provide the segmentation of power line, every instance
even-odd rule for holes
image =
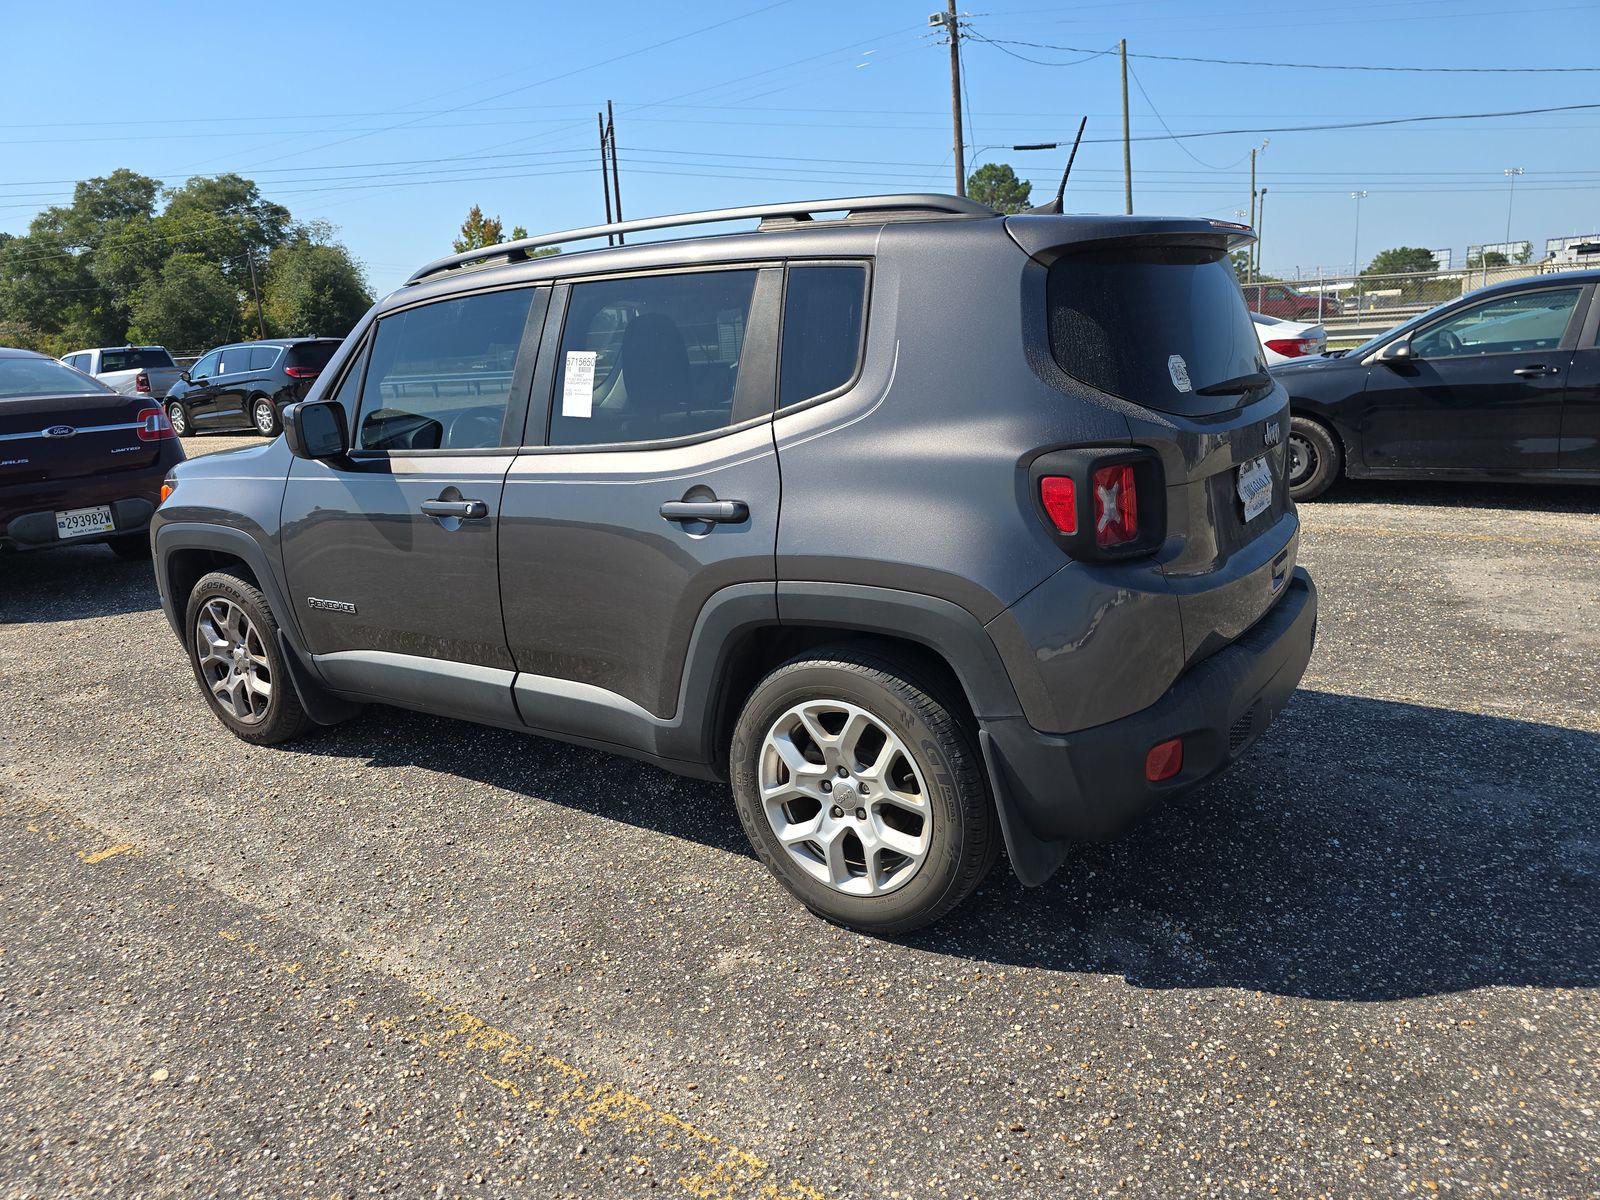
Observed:
[[[1165,61],[1207,64],[1332,71],[1401,73],[1524,74],[1555,74],[1600,73],[1600,66],[1586,67],[1442,67],[1373,65],[1367,64],[1322,64],[1253,60],[1244,60],[1131,52],[1127,57]],[[1087,56],[1069,63],[1047,63],[1031,59],[1026,60],[1049,66],[1069,66],[1108,54],[1112,51],[1091,51],[1086,48],[993,38],[971,33],[971,37],[1002,49],[1014,45],[1082,54]]]
[[[1129,71],[1140,93],[1170,139],[1191,159],[1202,166],[1214,171],[1231,170],[1241,165],[1246,157],[1250,157],[1248,152],[1233,164],[1227,166],[1209,163],[1196,155],[1173,132],[1154,104],[1136,72],[1130,66]]]

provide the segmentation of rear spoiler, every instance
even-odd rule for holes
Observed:
[[[1119,245],[1158,244],[1201,246],[1228,253],[1256,242],[1256,233],[1251,227],[1233,222],[1196,218],[1173,218],[1130,216],[1067,215],[1021,215],[1008,216],[1005,220],[1006,231],[1026,254],[1044,263],[1077,249],[1107,248]]]

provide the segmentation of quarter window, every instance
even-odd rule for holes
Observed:
[[[783,320],[779,403],[782,408],[834,391],[849,382],[855,374],[861,351],[866,291],[866,268],[853,265],[816,265],[791,268],[788,275]]]
[[[1412,337],[1413,352],[1422,359],[1436,359],[1553,349],[1560,345],[1582,289],[1574,287],[1511,294],[1483,301]]]
[[[600,281],[573,285],[561,347],[550,434],[551,445],[581,445],[645,441],[678,437],[720,428],[732,422],[735,392],[757,271],[730,270]]]
[[[533,295],[529,288],[472,295],[409,309],[379,320],[361,398],[356,444],[359,449],[390,451],[412,449],[483,449],[507,444],[502,434],[510,397],[512,379]]]
[[[281,351],[281,347],[271,346],[250,347],[248,363],[250,371],[260,371],[269,370],[276,361]]]

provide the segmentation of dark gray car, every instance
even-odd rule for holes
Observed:
[[[971,893],[1004,845],[1021,881],[1036,885],[1058,868],[1073,840],[1110,837],[1146,808],[1212,777],[1240,757],[1287,701],[1312,653],[1315,589],[1295,563],[1299,525],[1285,482],[1286,395],[1270,378],[1227,255],[1248,231],[1207,220],[1000,214],[951,196],[897,196],[744,209],[625,224],[623,231],[756,218],[754,231],[531,258],[534,248],[613,233],[605,226],[470,252],[423,268],[353,331],[308,400],[287,410],[285,439],[184,464],[153,533],[162,601],[214,713],[242,739],[275,744],[379,701],[624,752],[688,775],[728,779],[754,849],[801,902],[827,918],[886,933],[927,924]]]

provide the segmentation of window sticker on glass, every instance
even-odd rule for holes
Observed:
[[[565,357],[565,367],[561,414],[566,417],[591,418],[597,355],[596,351],[569,351]]]
[[[1168,357],[1167,363],[1170,377],[1174,386],[1179,392],[1188,393],[1193,389],[1184,358],[1180,355],[1175,354]]]

